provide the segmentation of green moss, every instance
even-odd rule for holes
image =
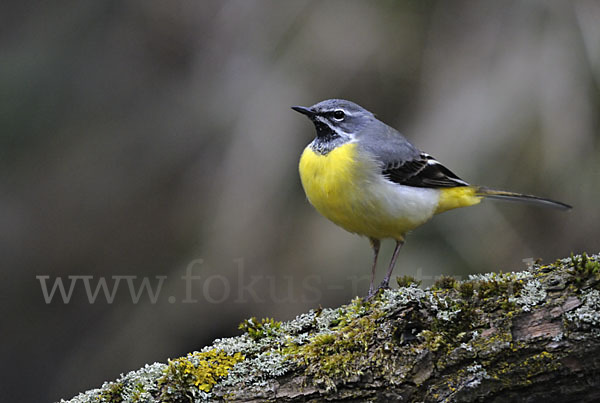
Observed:
[[[374,344],[377,327],[377,319],[383,316],[382,312],[375,310],[370,311],[362,316],[357,316],[353,311],[361,309],[364,303],[354,300],[345,313],[341,315],[340,319],[330,332],[318,334],[312,337],[307,344],[296,347],[287,351],[294,351],[293,360],[306,367],[305,374],[313,379],[314,384],[319,386],[324,385],[326,389],[333,389],[337,380],[343,379],[362,374],[362,369],[376,367],[367,363],[374,357],[369,355],[369,348]]]
[[[499,307],[508,312],[514,312],[517,308],[517,302],[525,311],[537,302],[533,297],[530,283],[535,280],[530,280],[526,271],[522,273],[491,273],[485,276],[479,276],[475,277],[470,281],[460,283],[457,287],[459,293],[463,300],[468,300],[475,297],[474,303],[486,312],[492,312]],[[521,296],[524,287],[528,289],[526,295]],[[541,285],[537,280],[535,284]],[[538,290],[541,297],[542,292]]]
[[[242,354],[238,352],[232,355],[226,354],[223,350],[214,349],[203,352],[194,352],[185,357],[181,357],[173,360],[169,360],[168,365],[165,369],[164,374],[158,381],[158,385],[162,392],[161,401],[176,401],[177,397],[172,396],[170,392],[172,390],[184,391],[194,387],[203,392],[210,392],[213,387],[219,380],[227,375],[229,371],[235,364],[244,360],[245,358]]]
[[[488,355],[496,352],[501,349],[510,349],[512,351],[516,351],[516,349],[511,349],[512,343],[512,334],[510,329],[505,329],[499,328],[492,333],[484,337],[480,336],[474,339],[471,343],[472,346],[476,352],[486,352]],[[508,323],[506,327],[511,326]]]
[[[513,279],[508,276],[504,276],[501,274],[498,276],[494,276],[490,281],[485,281],[477,282],[475,286],[480,297],[484,299],[496,297],[502,297],[513,294],[517,294],[523,287],[523,282],[520,280]]]
[[[444,351],[448,351],[456,347],[460,340],[459,335],[463,335],[471,331],[473,326],[475,315],[474,306],[464,301],[459,300],[448,303],[449,307],[448,311],[450,315],[443,315],[444,311],[438,313],[431,325],[431,329],[435,335],[435,343],[438,349],[443,347]]]
[[[106,389],[101,392],[100,398],[102,402],[113,403],[120,403],[124,401],[122,396],[124,388],[123,384],[120,382],[114,382],[110,383]]]
[[[467,281],[459,282],[454,282],[443,279],[433,291],[433,299],[429,299],[436,307],[437,313],[425,331],[421,332],[420,337],[423,341],[423,347],[433,352],[437,352],[439,358],[436,364],[436,368],[445,368],[470,357],[475,357],[481,354],[493,354],[501,350],[509,351],[510,344],[512,340],[511,327],[511,320],[517,311],[517,302],[522,301],[518,297],[526,282],[527,274],[499,274],[493,273],[485,275],[477,275]],[[503,317],[498,319],[491,328],[489,323],[480,321],[484,312],[493,312],[503,307],[504,312]],[[485,337],[481,336],[482,328],[486,331]]]
[[[134,402],[139,402],[142,398],[143,394],[147,392],[144,387],[145,386],[141,383],[137,383],[134,388],[131,395],[131,401]]]
[[[259,340],[265,337],[275,336],[279,330],[281,326],[281,322],[276,321],[272,318],[264,318],[259,321],[255,316],[251,318],[246,320],[239,324],[238,329],[248,333],[249,336],[255,341]]]
[[[499,305],[502,310],[509,312],[514,312],[516,308],[516,306],[515,302],[509,299],[503,299],[500,303]]]
[[[453,277],[447,276],[441,276],[434,284],[431,289],[434,290],[438,289],[436,290],[452,289],[456,286],[457,282]]]
[[[575,255],[571,253],[570,261],[572,268],[570,272],[574,277],[574,283],[578,286],[589,280],[600,281],[600,262],[589,258],[586,253],[579,255]]]
[[[524,385],[528,385],[532,383],[532,378],[545,373],[556,371],[561,368],[560,356],[545,351],[539,353],[515,362],[508,361],[499,363],[494,370],[490,374],[492,378],[499,381],[505,386]]]
[[[444,338],[440,333],[429,330],[424,330],[419,335],[423,340],[423,346],[428,350],[432,352],[437,352],[440,348],[448,346]]]
[[[308,367],[317,369],[313,375],[321,377],[349,376],[357,366],[352,364],[367,351],[372,339],[374,328],[374,324],[371,318],[362,318],[353,326],[347,325],[344,328],[332,333],[318,335],[311,339],[309,343],[300,348],[298,356]]]
[[[460,294],[462,298],[466,299],[470,299],[473,296],[474,292],[474,287],[473,282],[461,282],[457,287]]]
[[[414,285],[419,286],[421,285],[421,281],[416,280],[414,277],[406,275],[402,276],[403,277],[398,276],[396,277],[396,281],[399,287],[408,287],[414,284]]]

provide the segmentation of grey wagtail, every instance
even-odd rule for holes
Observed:
[[[369,297],[375,293],[373,285],[381,239],[391,238],[397,242],[386,275],[379,288],[388,288],[391,275],[407,233],[428,221],[436,214],[457,208],[478,204],[484,198],[492,198],[533,203],[566,210],[572,207],[560,202],[535,196],[469,185],[431,156],[421,151],[413,145],[395,129],[378,120],[371,112],[352,102],[339,99],[329,99],[309,107],[293,106],[292,109],[307,116],[316,128],[316,137],[303,151],[299,164],[299,171],[303,188],[310,203],[324,216],[347,231],[368,237],[374,252]]]

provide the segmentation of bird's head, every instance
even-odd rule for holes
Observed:
[[[338,99],[330,99],[318,103],[310,107],[297,106],[293,106],[292,109],[307,116],[312,121],[316,128],[317,134],[317,140],[324,142],[329,142],[334,141],[342,143],[356,139],[357,135],[364,127],[375,119],[373,114],[355,103],[346,100]]]

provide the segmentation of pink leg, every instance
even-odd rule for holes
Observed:
[[[369,299],[372,295],[373,297],[374,289],[374,284],[376,268],[377,261],[380,248],[380,240],[376,239],[370,238],[370,241],[372,248],[374,252],[374,258],[372,268],[371,278],[368,296]]]
[[[388,271],[384,279],[379,288],[389,288],[389,284],[390,278],[400,251],[403,245],[404,245],[404,241],[397,240],[396,246],[394,251],[393,254]]]

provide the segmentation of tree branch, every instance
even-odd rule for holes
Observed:
[[[70,402],[125,401],[153,402],[226,401],[271,401],[298,402],[327,400],[460,402],[549,401],[595,401],[600,399],[600,256],[588,257],[584,255],[560,260],[551,265],[533,266],[530,270],[516,273],[475,275],[462,282],[443,277],[431,289],[423,290],[409,277],[398,279],[400,288],[381,292],[370,303],[359,299],[336,309],[321,309],[303,314],[289,322],[250,319],[241,324],[242,336],[218,340],[201,351],[161,364],[152,364],[75,397]]]

